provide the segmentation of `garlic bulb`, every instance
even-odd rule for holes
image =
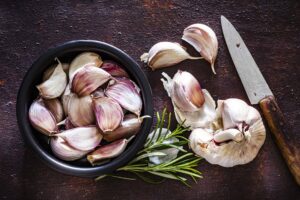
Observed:
[[[95,122],[95,118],[92,106],[92,98],[89,96],[78,97],[76,94],[72,94],[70,97],[68,104],[68,118],[73,125],[78,127],[82,126],[93,125]]]
[[[58,64],[55,69],[51,76],[45,81],[41,84],[36,86],[39,91],[41,96],[46,99],[51,99],[59,97],[64,91],[67,84],[67,78],[66,74],[63,70],[62,65],[58,59],[57,58]]]
[[[138,92],[135,85],[134,86],[133,82],[127,79],[119,79],[113,83],[110,82],[106,90],[105,89],[105,94],[109,97],[113,99],[117,102],[124,108],[129,111],[134,113],[138,116],[140,116],[142,107],[142,101],[141,97]]]
[[[196,154],[206,159],[209,163],[216,164],[226,167],[232,167],[232,166],[245,164],[251,161],[255,158],[264,142],[266,135],[266,131],[261,118],[257,110],[238,99],[230,99],[223,101],[218,101],[217,116],[215,120],[218,121],[220,117],[224,126],[217,130],[199,128],[193,130],[189,138],[190,142],[189,145]],[[237,126],[233,126],[234,123]]]
[[[69,68],[69,78],[70,82],[71,82],[76,71],[81,68],[85,66],[91,66],[100,67],[102,63],[102,61],[101,57],[97,54],[93,52],[84,52],[75,57],[72,61]]]
[[[56,120],[56,122],[59,122],[63,120],[64,114],[63,107],[60,101],[56,98],[54,99],[47,99],[43,100],[44,103],[47,109],[52,113]]]
[[[50,78],[50,77],[53,73],[56,67],[56,65],[53,65],[49,67],[43,74],[43,79],[41,80],[45,81]],[[69,64],[67,63],[62,63],[62,67],[64,72],[67,74],[68,74],[69,68]]]
[[[79,69],[75,73],[71,83],[71,91],[79,95],[80,96],[85,96],[90,94],[106,82],[111,78],[110,74],[103,70],[103,69],[92,66],[86,66]]]
[[[84,151],[88,151],[92,150],[99,145],[102,139],[102,135],[99,132],[97,128],[93,126],[88,126],[90,127],[80,127],[72,129],[67,130],[60,133],[55,134],[54,137],[60,137],[66,141],[70,146],[78,150]]]
[[[115,62],[114,61],[106,60],[106,62],[105,60],[101,66],[101,69],[105,70],[107,72],[111,75],[115,77],[125,77],[129,78],[129,77],[128,73]]]
[[[29,109],[29,118],[31,123],[33,127],[42,133],[46,135],[51,135],[57,131],[56,119],[55,118],[51,112],[46,108],[41,98],[32,103]]]
[[[90,151],[81,151],[73,148],[66,143],[62,138],[58,137],[56,138],[51,138],[50,142],[50,146],[52,151],[55,156],[63,160],[68,161],[73,161],[81,158],[89,152]]]
[[[148,53],[144,53],[140,58],[143,62],[147,63],[149,67],[153,70],[157,69],[174,65],[183,61],[183,60],[190,59],[202,59],[199,57],[193,57],[189,55],[186,51],[180,44],[172,42],[160,42],[151,47],[151,48]]]
[[[214,67],[214,64],[217,56],[218,48],[218,43],[216,35],[213,30],[209,27],[203,24],[193,24],[184,29],[182,39],[191,45],[200,53],[202,57],[210,63],[213,73],[216,74]]]
[[[117,157],[119,155],[124,151],[128,143],[128,140],[126,139],[121,139],[106,145],[100,147],[93,152],[91,153],[87,156],[87,160],[93,165],[97,163],[97,162],[105,159]]]
[[[96,120],[98,126],[104,133],[109,131],[113,131],[119,126],[123,119],[124,115],[121,107],[116,101],[111,98],[107,97],[101,97],[103,98],[99,98],[93,99],[93,109],[95,114]]]

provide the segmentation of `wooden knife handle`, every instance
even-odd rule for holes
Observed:
[[[265,118],[277,144],[288,166],[298,185],[300,185],[300,152],[293,144],[289,138],[289,133],[291,132],[290,128],[286,122],[282,113],[276,102],[275,98],[273,96],[269,96],[262,100],[261,100],[259,104],[263,112]]]

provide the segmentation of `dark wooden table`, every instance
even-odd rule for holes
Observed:
[[[26,72],[34,61],[49,48],[66,41],[77,39],[93,39],[108,42],[120,48],[137,60],[148,77],[153,90],[155,110],[160,110],[166,106],[172,111],[170,101],[160,82],[161,70],[153,72],[139,61],[139,56],[157,42],[164,40],[181,42],[181,35],[184,27],[197,22],[207,24],[215,30],[219,41],[219,52],[216,65],[217,75],[213,75],[208,64],[203,61],[186,61],[164,71],[172,75],[179,69],[186,70],[193,73],[201,83],[204,88],[208,89],[216,100],[236,97],[248,101],[247,97],[238,77],[224,41],[220,24],[220,15],[225,15],[238,29],[277,98],[279,104],[293,129],[290,136],[300,149],[300,80],[300,6],[299,1],[225,1],[198,0],[184,1],[180,0],[158,1],[153,0],[135,1],[122,0],[94,1],[78,1],[0,1],[0,95],[1,99],[0,130],[0,198],[5,199],[169,199],[300,199],[300,190],[293,179],[268,131],[265,143],[256,159],[249,164],[232,168],[225,168],[214,166],[202,161],[198,168],[204,173],[204,178],[190,188],[173,181],[167,181],[159,185],[147,184],[140,180],[129,182],[108,178],[96,183],[92,180],[63,175],[47,167],[37,157],[24,143],[17,126],[15,110],[17,91]]]

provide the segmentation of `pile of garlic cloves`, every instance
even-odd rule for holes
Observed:
[[[207,90],[201,88],[200,84],[193,75],[188,72],[179,70],[172,79],[166,73],[162,73],[163,77],[162,80],[164,87],[172,101],[174,108],[174,112],[178,123],[184,123],[184,126],[189,127],[192,131],[189,138],[189,146],[196,154],[206,159],[209,163],[219,165],[225,167],[231,167],[248,163],[254,159],[265,141],[266,131],[260,115],[258,111],[240,99],[231,98],[226,100],[218,100],[218,104],[217,109],[215,102]]]
[[[37,131],[49,137],[50,141],[50,146],[54,155],[59,158],[66,161],[72,161],[85,157],[93,165],[118,156],[124,151],[129,141],[139,130],[143,120],[150,116],[141,116],[141,111],[143,106],[139,88],[134,81],[132,81],[127,73],[120,65],[113,61],[107,60],[103,62],[99,54],[91,52],[84,52],[75,57],[70,64],[62,63],[56,58],[57,64],[49,67],[43,74],[43,82],[36,86],[39,91],[39,96],[31,105],[29,109],[29,118],[32,125]]]

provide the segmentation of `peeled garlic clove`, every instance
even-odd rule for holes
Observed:
[[[117,81],[114,83],[109,85],[105,91],[105,94],[109,97],[113,99],[117,102],[124,108],[129,111],[134,113],[138,116],[140,116],[142,107],[142,99],[133,83],[126,80],[122,81]]]
[[[127,72],[115,62],[113,61],[107,60],[106,62],[105,60],[101,66],[101,69],[105,70],[107,72],[111,75],[115,77],[125,77],[129,78],[129,76]]]
[[[53,65],[49,67],[43,74],[43,81],[45,81],[50,78],[50,77],[53,73],[56,67],[56,65]],[[69,66],[69,64],[67,63],[62,63],[62,67],[64,72],[67,74],[68,74]]]
[[[76,94],[71,94],[68,104],[68,117],[69,119],[73,125],[78,127],[80,126],[84,126],[91,125],[95,123],[95,118],[92,106],[92,98],[89,96],[78,97]]]
[[[109,132],[104,133],[103,135],[103,139],[109,142],[124,138],[128,138],[136,134],[137,134],[140,129],[142,122],[144,118],[150,118],[150,116],[143,116],[139,118],[136,115],[132,114],[128,114],[126,115],[125,115],[123,120],[120,125],[116,130]]]
[[[62,65],[58,59],[57,58],[58,64],[55,69],[51,76],[45,81],[41,84],[37,86],[36,86],[39,91],[41,96],[46,99],[51,99],[59,97],[64,91],[67,84],[67,78],[66,74],[63,70]]]
[[[153,70],[157,69],[174,65],[183,61],[183,60],[190,59],[202,59],[199,57],[193,57],[189,55],[186,51],[180,44],[172,42],[160,42],[151,47],[151,48],[148,53],[144,53],[140,58],[143,62],[147,63],[149,67]]]
[[[87,65],[91,66],[100,67],[102,63],[102,59],[101,59],[100,55],[97,54],[93,52],[84,52],[75,57],[72,61],[69,68],[69,78],[70,82],[72,80],[75,73],[78,69],[83,67]]]
[[[60,137],[66,141],[68,145],[78,150],[84,151],[88,151],[92,150],[99,145],[102,139],[102,135],[101,135],[96,127],[92,126],[88,127],[80,127],[64,131],[60,133],[53,135],[56,137]]]
[[[124,115],[121,107],[116,101],[111,98],[105,97],[101,97],[103,98],[99,98],[93,99],[93,109],[96,119],[97,124],[98,126],[104,133],[109,131],[113,131],[119,126],[123,119]]]
[[[79,69],[75,74],[71,84],[71,91],[79,95],[80,96],[85,96],[90,94],[103,84],[108,81],[111,77],[109,73],[108,73],[102,69],[92,66],[86,66],[84,67]]]
[[[62,103],[64,112],[67,117],[68,115],[68,106],[69,100],[72,94],[70,88],[69,84],[68,83],[63,94],[61,98]]]
[[[53,115],[55,118],[57,123],[58,122],[59,122],[63,120],[64,114],[63,107],[60,101],[56,98],[54,99],[45,99],[44,102],[45,105]]]
[[[52,114],[45,106],[41,98],[38,100],[34,101],[31,105],[29,109],[29,118],[31,123],[33,127],[42,133],[49,136],[57,131],[57,127],[55,118]]]
[[[200,53],[202,57],[210,63],[213,73],[216,74],[214,67],[214,65],[216,58],[218,50],[218,43],[216,35],[213,30],[209,27],[203,24],[193,24],[184,29],[182,39],[191,45]]]
[[[113,158],[119,156],[126,148],[128,141],[127,139],[122,139],[118,140],[109,144],[99,147],[98,149],[91,153],[87,156],[87,159],[92,165],[99,161],[110,158]]]
[[[66,143],[62,138],[58,137],[56,138],[51,138],[50,142],[50,146],[54,155],[59,158],[66,161],[73,161],[81,158],[89,152],[90,151],[81,151],[73,148]]]

